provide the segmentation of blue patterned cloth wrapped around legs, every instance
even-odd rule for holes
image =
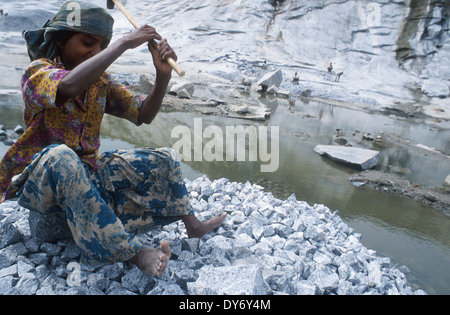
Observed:
[[[83,252],[83,262],[91,264],[106,263],[129,260],[141,249],[142,243],[137,239],[136,234],[147,232],[178,220],[183,216],[193,214],[188,193],[183,181],[180,165],[173,150],[169,148],[150,148],[131,150],[118,150],[104,153],[100,156],[102,167],[98,172],[94,172],[88,165],[83,163],[74,151],[65,145],[50,145],[35,156],[33,162],[20,174],[13,178],[13,184],[20,187],[18,203],[25,208],[45,214],[57,211],[65,211],[74,240]]]

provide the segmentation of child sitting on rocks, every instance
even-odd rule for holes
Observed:
[[[126,119],[137,125],[151,123],[159,111],[171,74],[171,67],[164,61],[169,57],[177,59],[175,52],[153,27],[146,25],[121,38],[110,45],[114,20],[104,9],[84,1],[71,1],[63,5],[55,17],[38,30],[24,32],[30,58],[32,62],[22,77],[22,90],[25,107],[24,119],[27,129],[7,152],[0,163],[0,192],[2,200],[18,197],[18,203],[25,208],[45,214],[64,210],[74,239],[82,250],[84,263],[105,263],[119,261],[129,261],[139,267],[145,274],[159,276],[164,270],[172,252],[167,241],[162,241],[160,247],[155,249],[146,247],[137,239],[136,235],[181,219],[184,223],[189,237],[201,237],[221,224],[226,214],[214,218],[207,222],[201,222],[195,217],[176,156],[170,148],[129,150],[118,150],[98,156],[100,126],[104,112]],[[136,48],[152,40],[160,40],[158,51],[148,44],[156,71],[156,78],[153,90],[147,97],[134,96],[123,86],[114,81],[105,71],[113,62],[127,50]]]

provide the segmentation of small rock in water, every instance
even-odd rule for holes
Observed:
[[[21,134],[25,131],[24,130],[22,126],[21,125],[17,125],[14,130],[15,133],[20,135]]]

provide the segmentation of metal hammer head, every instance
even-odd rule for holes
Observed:
[[[115,3],[111,0],[107,0],[107,8],[110,9],[114,9],[115,5]]]

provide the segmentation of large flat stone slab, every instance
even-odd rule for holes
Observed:
[[[377,165],[379,157],[379,151],[372,150],[353,147],[349,147],[329,145],[317,145],[314,149],[314,151],[322,156],[324,156],[333,160],[361,170],[371,169]]]

